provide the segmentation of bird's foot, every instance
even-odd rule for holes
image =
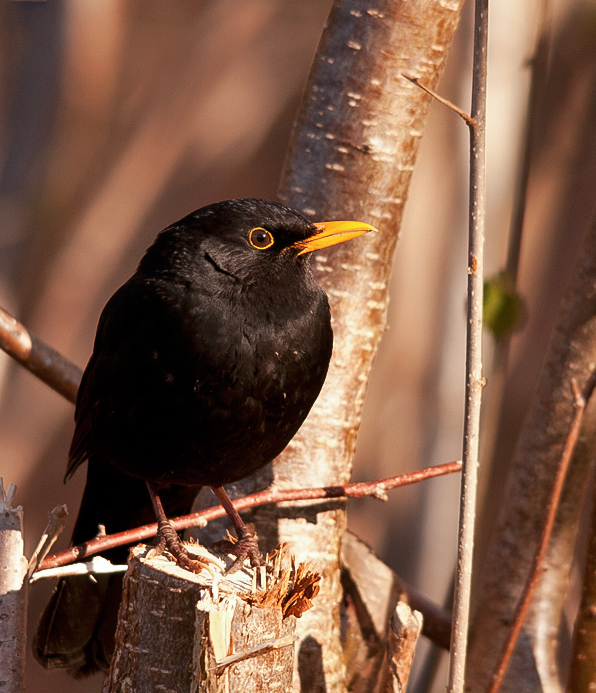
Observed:
[[[202,569],[206,569],[213,574],[212,565],[214,565],[221,569],[219,563],[214,559],[210,561],[207,557],[199,556],[187,550],[182,544],[176,532],[168,521],[159,521],[157,537],[158,541],[151,551],[153,555],[161,555],[167,549],[179,566],[192,572],[199,573]]]
[[[233,541],[229,539],[223,539],[215,543],[212,547],[224,553],[236,556],[236,559],[225,574],[231,574],[239,570],[248,557],[251,567],[255,568],[266,565],[258,546],[257,534],[247,531],[241,532],[239,541]]]

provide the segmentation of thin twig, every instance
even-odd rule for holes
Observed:
[[[52,546],[64,528],[68,515],[67,505],[57,504],[49,514],[48,523],[29,562],[28,573],[28,580],[37,569],[38,565],[42,562],[49,552]]]
[[[413,84],[421,89],[433,98],[456,113],[471,127],[475,127],[477,123],[472,117],[454,104],[422,84],[417,77],[411,77],[402,73],[402,76]]]
[[[511,290],[517,292],[518,274],[522,245],[528,186],[533,154],[535,135],[538,131],[539,111],[548,60],[549,32],[548,21],[548,0],[542,0],[536,43],[533,55],[528,62],[531,67],[531,83],[524,123],[524,132],[521,156],[517,173],[504,272],[506,281],[511,281]],[[481,456],[486,459],[483,485],[479,506],[483,515],[481,528],[476,534],[476,540],[485,538],[491,531],[494,513],[494,496],[489,503],[484,502],[494,484],[503,478],[502,449],[497,443],[502,433],[509,403],[503,398],[509,372],[510,345],[513,331],[496,338],[490,373],[491,393],[488,409],[483,412],[483,435]]]
[[[484,383],[482,372],[483,253],[485,214],[485,135],[488,23],[488,0],[475,0],[474,53],[471,114],[474,124],[470,126],[470,169],[469,236],[466,356],[466,394],[464,423],[463,462],[458,543],[458,555],[454,599],[454,615],[451,641],[448,689],[449,693],[464,693],[468,636],[478,474],[479,433],[482,390]]]
[[[575,399],[575,410],[556,473],[551,494],[548,501],[545,523],[543,527],[538,547],[521,597],[516,609],[511,628],[496,666],[486,693],[497,693],[501,685],[530,605],[534,593],[542,574],[541,568],[546,554],[553,527],[567,472],[580,431],[586,405],[594,389],[596,378],[596,374],[590,378],[583,393],[580,393],[576,381],[572,381],[572,388]]]
[[[294,645],[299,638],[294,632],[262,643],[256,646],[238,653],[232,654],[224,658],[215,664],[210,670],[217,670],[218,674],[222,673],[226,667],[256,656],[262,655],[263,653]]]
[[[461,462],[456,461],[377,481],[350,484],[345,486],[337,486],[318,488],[274,491],[267,490],[232,501],[234,506],[239,512],[260,505],[297,500],[311,500],[331,498],[360,497],[373,495],[378,497],[388,489],[413,483],[426,479],[461,471]],[[108,549],[147,539],[155,535],[157,530],[157,524],[153,523],[136,529],[110,535],[101,536],[47,558],[40,565],[39,569],[47,569],[70,563]],[[225,512],[220,505],[171,520],[172,527],[177,530],[186,529],[225,516]]]

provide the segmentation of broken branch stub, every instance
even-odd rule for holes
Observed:
[[[24,689],[24,673],[26,638],[27,598],[28,586],[26,582],[28,563],[24,555],[24,547],[22,530],[23,520],[23,511],[22,506],[13,507],[12,501],[17,488],[13,483],[5,493],[3,481],[0,477],[0,689],[6,693],[22,693]]]

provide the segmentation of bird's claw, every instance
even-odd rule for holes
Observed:
[[[158,524],[158,532],[157,534],[158,542],[151,550],[151,556],[162,555],[166,548],[178,565],[182,568],[198,574],[201,570],[206,569],[213,575],[212,565],[220,566],[216,560],[210,560],[206,557],[200,556],[189,551],[183,546],[176,532],[168,521],[164,522],[160,521]]]
[[[245,532],[236,543],[227,539],[223,539],[215,543],[213,547],[222,552],[237,557],[230,567],[226,570],[226,574],[232,574],[240,569],[247,557],[250,561],[251,568],[256,568],[265,565],[265,562],[259,548],[256,534],[249,532]]]

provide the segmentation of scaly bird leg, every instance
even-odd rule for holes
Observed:
[[[226,553],[236,556],[236,559],[226,573],[232,573],[241,568],[245,559],[249,557],[251,567],[258,567],[264,565],[264,561],[259,549],[256,534],[251,533],[234,507],[228,495],[223,486],[219,485],[210,487],[226,512],[232,523],[238,538],[238,543],[233,543],[227,540],[222,540],[214,544],[218,549]]]
[[[183,546],[178,537],[177,533],[173,528],[166,516],[162,503],[155,486],[151,482],[146,482],[153,506],[158,524],[158,530],[157,535],[158,543],[154,550],[158,554],[163,552],[166,547],[167,549],[181,567],[193,572],[198,573],[201,569],[205,568],[212,572],[210,564],[219,565],[215,560],[210,561],[206,558],[198,556],[190,552]]]

